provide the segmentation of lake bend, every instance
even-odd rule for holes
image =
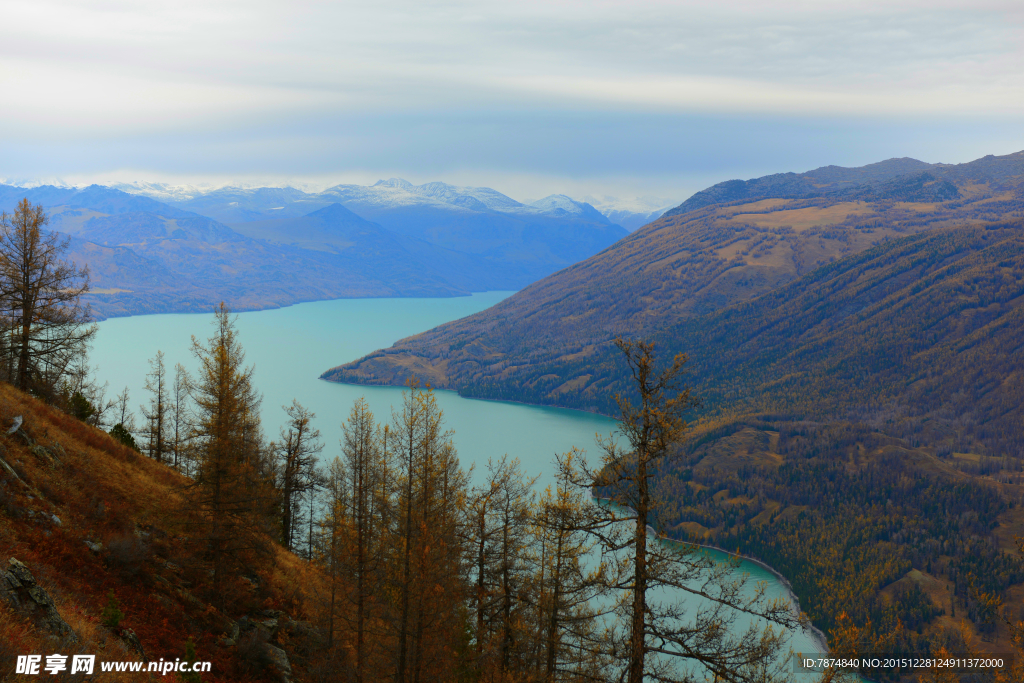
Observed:
[[[268,439],[276,439],[286,417],[282,407],[295,399],[316,414],[313,426],[321,431],[325,446],[322,457],[326,461],[340,454],[341,425],[357,399],[364,396],[378,422],[389,421],[392,408],[401,405],[402,388],[347,385],[319,380],[323,371],[389,345],[400,339],[493,306],[514,292],[484,292],[467,297],[443,298],[343,299],[305,303],[283,308],[237,314],[237,327],[247,366],[254,366],[254,385],[263,394],[262,421]],[[464,468],[474,466],[477,474],[484,472],[489,458],[499,458],[506,453],[521,460],[525,473],[538,477],[538,491],[552,482],[554,456],[576,447],[584,450],[593,462],[600,456],[595,435],[609,436],[616,424],[609,417],[573,410],[465,398],[452,391],[437,391],[436,395]],[[163,350],[169,379],[178,362],[194,373],[196,364],[190,350],[193,335],[203,343],[212,332],[213,313],[149,315],[102,320],[89,357],[99,384],[107,383],[107,399],[128,387],[131,398],[130,407],[141,421],[139,405],[148,404],[149,394],[143,388],[151,357]],[[743,559],[738,571],[750,574],[751,584],[764,581],[770,597],[793,597],[786,582],[764,565]],[[826,652],[823,636],[809,628],[791,635],[791,650],[807,654]]]

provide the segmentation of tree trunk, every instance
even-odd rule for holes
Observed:
[[[647,496],[646,465],[643,454],[638,454],[638,505],[634,545],[635,555],[633,589],[633,600],[629,649],[628,683],[643,683],[646,649],[645,634],[647,575],[646,556],[648,505]]]

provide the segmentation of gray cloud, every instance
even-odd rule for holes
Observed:
[[[78,3],[37,0],[5,3],[5,21],[0,28],[0,86],[7,95],[0,113],[0,175],[88,174],[130,169],[160,175],[301,177],[392,170],[423,178],[472,173],[585,181],[635,176],[672,185],[684,177],[808,167],[820,163],[858,163],[912,153],[933,160],[961,161],[977,153],[1005,153],[1022,147],[1012,130],[1024,115],[1024,16],[1016,3],[894,2],[687,2],[324,2],[122,2]]]

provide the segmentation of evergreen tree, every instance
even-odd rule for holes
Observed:
[[[200,530],[213,566],[212,592],[216,601],[222,600],[224,581],[231,571],[241,567],[252,552],[266,551],[265,532],[271,506],[267,461],[259,415],[260,397],[252,383],[253,370],[243,366],[244,356],[229,309],[222,303],[216,313],[213,335],[203,344],[193,336],[192,350],[199,363],[198,373],[189,389],[196,408],[196,417],[192,432],[198,460],[194,481],[188,497],[193,521]]]
[[[322,479],[317,467],[318,457],[323,449],[319,430],[312,428],[312,420],[316,415],[294,400],[292,406],[282,406],[288,416],[286,426],[282,428],[280,442],[270,444],[276,459],[279,479],[278,484],[281,497],[281,542],[289,549],[293,549],[296,538],[296,522],[299,516],[299,510],[304,497],[312,496]]]
[[[190,411],[188,390],[190,378],[186,370],[181,364],[176,364],[175,369],[175,374],[170,397],[170,447],[174,460],[174,467],[180,471],[188,474],[192,471],[189,463],[191,459],[188,446],[190,442]]]
[[[142,406],[141,411],[146,421],[144,434],[146,438],[146,444],[148,455],[159,462],[163,462],[170,448],[168,436],[170,424],[169,416],[170,402],[168,396],[167,380],[163,352],[158,350],[156,356],[149,360],[151,371],[146,377],[144,388],[152,394],[149,407]]]
[[[0,296],[7,311],[8,334],[2,359],[9,380],[21,389],[52,399],[58,391],[62,380],[77,360],[84,355],[86,345],[96,332],[96,326],[87,326],[90,316],[88,308],[81,305],[81,296],[90,290],[88,268],[78,269],[75,264],[61,259],[71,240],[54,232],[43,232],[49,220],[41,205],[31,206],[27,199],[23,199],[13,214],[0,213]]]
[[[798,619],[788,601],[765,599],[763,584],[755,588],[750,596],[744,592],[745,578],[736,579],[734,565],[717,563],[695,546],[679,548],[650,540],[650,528],[657,528],[657,500],[653,494],[652,479],[676,457],[687,426],[682,414],[696,403],[680,382],[686,357],[679,353],[668,368],[657,371],[653,344],[642,341],[633,342],[619,339],[615,343],[625,358],[639,402],[636,406],[627,396],[615,395],[620,411],[619,432],[629,446],[623,449],[613,437],[606,441],[602,468],[596,472],[582,467],[583,476],[573,475],[579,484],[608,500],[603,520],[592,527],[603,553],[620,559],[619,572],[609,576],[608,588],[620,591],[619,622],[625,625],[624,639],[616,650],[622,653],[622,678],[631,683],[641,683],[653,676],[665,682],[691,680],[686,667],[696,663],[720,681],[768,681],[784,678],[779,660],[785,632],[772,627],[797,627]],[[736,632],[735,621],[741,612],[769,621],[769,626],[760,629],[754,620],[746,631]],[[688,609],[682,595],[692,595],[706,601],[700,609]]]

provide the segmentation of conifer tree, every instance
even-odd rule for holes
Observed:
[[[190,379],[187,370],[180,364],[176,364],[175,373],[170,396],[170,436],[175,468],[184,473],[188,474],[192,471],[188,464],[190,460],[188,445],[190,440],[190,423],[189,396],[188,392]]]
[[[601,619],[607,614],[603,609],[611,569],[604,561],[588,556],[597,544],[589,532],[599,518],[593,505],[573,483],[572,477],[582,452],[574,449],[557,458],[557,476],[553,487],[549,486],[541,496],[533,518],[535,541],[533,556],[535,564],[535,598],[536,610],[537,668],[547,681],[592,679],[600,677],[600,672],[608,667],[606,630]]]
[[[74,263],[61,260],[71,241],[54,232],[45,232],[43,228],[50,221],[41,205],[31,206],[27,199],[23,199],[13,214],[0,213],[0,291],[10,326],[4,362],[8,366],[10,379],[22,390],[34,392],[50,399],[77,359],[85,354],[85,346],[95,333],[96,326],[86,326],[90,318],[89,309],[81,305],[81,296],[89,291],[89,268],[78,269]]]
[[[349,493],[343,463],[339,457],[335,457],[330,464],[325,480],[326,498],[325,513],[318,523],[319,530],[315,552],[311,558],[319,563],[327,573],[330,580],[329,595],[324,598],[327,624],[327,644],[329,649],[334,647],[337,617],[338,589],[338,582],[344,560],[345,542],[347,534],[345,512],[348,506]]]
[[[349,620],[355,643],[355,680],[360,683],[366,680],[369,655],[368,626],[376,606],[373,596],[378,593],[381,585],[379,578],[385,558],[382,533],[388,521],[386,511],[389,505],[387,485],[389,463],[382,431],[377,425],[366,401],[361,398],[354,404],[348,420],[343,424],[342,455],[339,472],[345,495],[338,497],[345,519],[341,556],[342,573],[348,578],[352,586],[349,600],[352,613]]]
[[[396,646],[395,681],[413,683],[450,676],[454,660],[447,654],[456,649],[465,632],[464,614],[450,608],[464,597],[462,546],[460,540],[460,503],[465,495],[466,477],[460,468],[451,433],[443,430],[443,415],[430,388],[419,390],[414,380],[405,395],[401,410],[394,414],[390,433],[393,437],[398,473],[398,495],[392,545],[397,549],[394,593],[397,597],[397,612],[393,617]]]
[[[168,434],[170,424],[168,419],[169,405],[167,381],[163,352],[158,350],[156,356],[149,360],[151,371],[146,377],[144,388],[152,394],[149,407],[142,406],[141,411],[146,421],[145,431],[146,447],[149,456],[161,463],[169,451]]]
[[[230,571],[243,563],[248,554],[265,550],[263,539],[270,500],[266,477],[267,467],[259,414],[260,397],[253,384],[253,368],[243,366],[244,356],[229,309],[222,303],[216,312],[213,335],[203,344],[193,336],[192,350],[199,363],[199,370],[189,389],[197,410],[193,433],[198,463],[189,498],[194,522],[199,528],[213,566],[213,594],[218,601],[222,599],[224,581]]]
[[[279,477],[282,541],[286,548],[293,549],[299,508],[305,496],[311,496],[321,480],[317,465],[319,455],[323,449],[319,430],[312,427],[312,420],[316,415],[294,400],[292,406],[282,406],[288,416],[286,426],[281,429],[281,441],[271,445],[277,461]]]
[[[665,682],[691,680],[687,667],[697,665],[719,681],[768,681],[783,677],[777,658],[784,643],[784,628],[796,627],[800,621],[787,601],[766,599],[763,584],[745,593],[745,578],[736,579],[734,565],[717,563],[695,546],[671,547],[650,538],[650,529],[658,527],[657,502],[652,481],[675,455],[688,427],[682,415],[696,403],[680,382],[686,357],[679,353],[668,368],[657,370],[653,343],[619,339],[615,342],[625,359],[639,403],[617,394],[615,398],[620,410],[619,432],[629,446],[624,448],[612,437],[606,441],[602,466],[597,472],[582,466],[582,478],[575,474],[576,482],[608,501],[603,520],[592,528],[604,553],[622,560],[621,570],[609,579],[608,587],[621,592],[620,623],[625,625],[623,641],[617,650],[622,653],[622,678],[629,683],[640,683],[653,677]],[[748,629],[738,633],[734,626],[741,612],[757,617]],[[680,595],[703,598],[703,606],[690,609]],[[758,620],[766,620],[770,625],[759,629]]]
[[[130,400],[129,389],[126,385],[111,406],[114,410],[114,426],[108,431],[112,436],[123,444],[137,451],[141,451],[134,436],[135,430],[135,416],[128,407]]]
[[[528,633],[530,598],[527,594],[531,576],[528,553],[534,539],[530,533],[534,499],[532,487],[536,480],[527,478],[518,459],[509,459],[507,455],[497,461],[489,460],[487,484],[472,491],[467,507],[469,515],[466,525],[471,556],[472,610],[474,614],[478,666],[499,676],[506,676],[529,667],[527,655],[533,640]]]

